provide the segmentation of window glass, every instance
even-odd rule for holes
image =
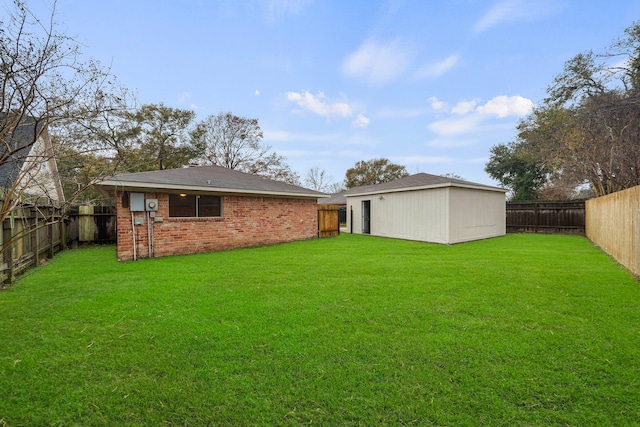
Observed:
[[[198,200],[198,217],[221,217],[221,196],[200,196]]]
[[[195,195],[189,195],[169,194],[169,217],[196,217],[196,199]]]
[[[210,196],[206,195],[200,196],[185,194],[169,194],[169,217],[222,217],[222,211],[221,196]]]

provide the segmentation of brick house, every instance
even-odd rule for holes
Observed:
[[[119,174],[102,182],[100,186],[115,198],[117,209],[117,256],[120,261],[142,258],[213,251],[309,239],[317,236],[317,199],[326,195],[316,191],[217,166],[204,166],[158,171]]]

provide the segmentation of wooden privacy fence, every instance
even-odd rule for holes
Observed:
[[[640,277],[640,185],[632,188],[586,201],[586,236],[592,241],[634,274]]]
[[[69,216],[69,237],[72,242],[82,242],[105,243],[115,243],[117,239],[116,220],[116,208],[111,206],[80,206],[73,208]]]
[[[506,224],[507,232],[561,233],[576,234],[585,234],[585,201],[513,201],[506,204]]]
[[[115,207],[88,206],[75,207],[68,216],[63,218],[61,213],[58,209],[51,207],[22,207],[15,210],[2,223],[0,238],[2,245],[0,269],[0,283],[11,283],[16,276],[37,265],[44,259],[53,257],[55,253],[62,251],[70,244],[85,243],[111,243],[116,241],[116,222]]]
[[[318,237],[330,237],[339,235],[340,231],[339,213],[340,207],[339,205],[318,205]]]
[[[67,231],[65,222],[61,217],[58,209],[45,207],[34,208],[30,207],[23,207],[15,210],[2,223],[1,235],[2,247],[2,262],[0,266],[0,282],[5,283],[11,283],[16,276],[37,265],[43,259],[50,258],[66,246],[67,238]]]

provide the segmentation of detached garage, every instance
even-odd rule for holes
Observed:
[[[500,188],[424,173],[420,173],[385,183],[353,188],[347,192],[347,230],[352,233],[447,244],[451,244],[506,235],[506,190]]]

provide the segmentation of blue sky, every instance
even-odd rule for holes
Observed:
[[[56,18],[61,28],[84,45],[83,52],[109,66],[124,86],[136,92],[140,103],[163,103],[169,106],[195,110],[198,120],[223,111],[258,119],[265,136],[262,141],[287,158],[287,162],[303,179],[310,167],[319,167],[338,183],[356,162],[382,156],[405,166],[410,173],[456,174],[467,180],[496,185],[484,171],[491,146],[514,140],[516,123],[544,98],[546,88],[568,59],[587,50],[602,51],[640,16],[640,2],[635,0],[452,0],[448,1],[400,0],[58,0]],[[27,0],[29,7],[39,16],[46,16],[49,1]]]

